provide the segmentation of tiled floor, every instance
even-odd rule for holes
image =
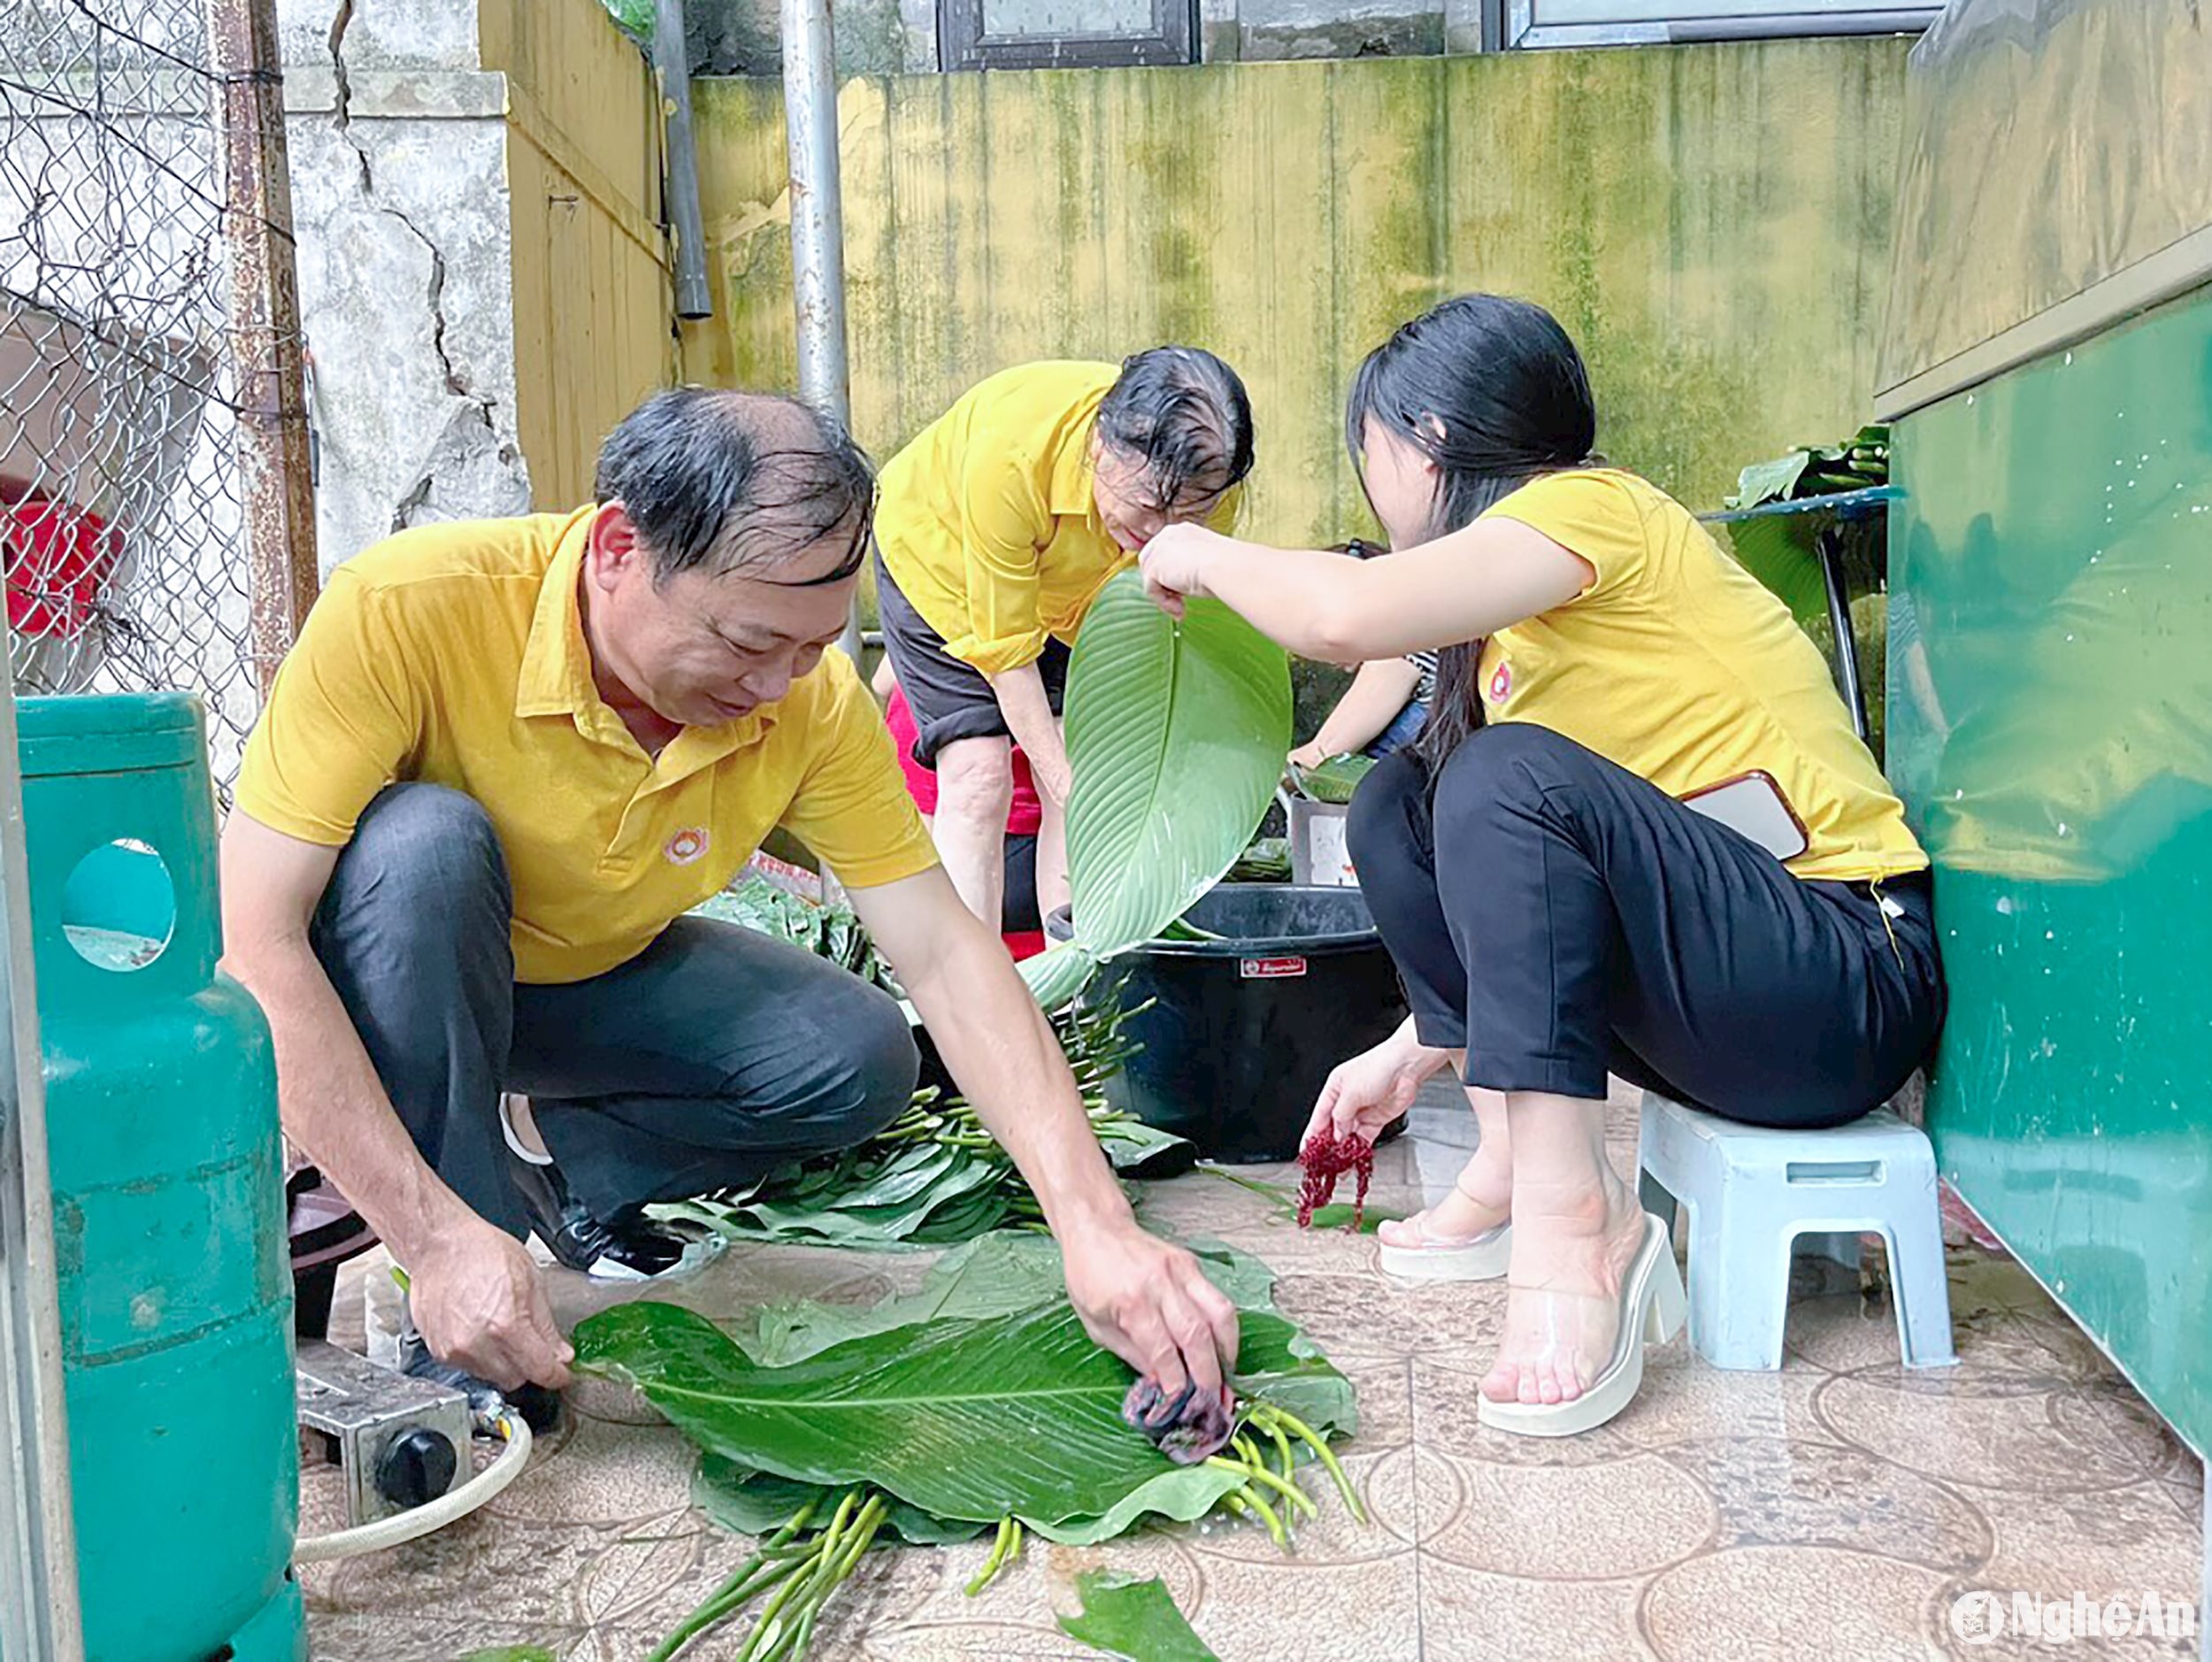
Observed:
[[[1160,1575],[1224,1662],[1315,1658],[1848,1658],[2055,1654],[2008,1632],[1993,1644],[1967,1644],[1948,1625],[1954,1601],[1973,1589],[2071,1597],[2196,1600],[2202,1562],[2200,1468],[2022,1270],[1966,1248],[1952,1257],[1959,1367],[1906,1374],[1889,1310],[1851,1289],[1807,1289],[1792,1312],[1790,1353],[1779,1374],[1719,1373],[1676,1344],[1653,1357],[1639,1401],[1614,1424],[1583,1438],[1535,1443],[1482,1430],[1473,1398],[1503,1307],[1502,1286],[1404,1288],[1379,1275],[1372,1238],[1301,1235],[1244,1189],[1201,1174],[1153,1189],[1147,1213],[1160,1227],[1227,1238],[1278,1270],[1279,1299],[1357,1383],[1364,1428],[1346,1458],[1375,1520],[1363,1529],[1331,1504],[1287,1558],[1246,1527],[1148,1534],[1085,1551],[1038,1548],[979,1600],[962,1596],[982,1548],[877,1554],[833,1606],[814,1650],[821,1658],[1087,1658],[1053,1626],[1077,1570],[1098,1565]],[[574,1412],[490,1511],[425,1542],[307,1574],[314,1656],[327,1662],[445,1662],[482,1647],[533,1643],[578,1662],[641,1658],[744,1553],[687,1508],[688,1449],[628,1393],[595,1383],[574,1393]],[[918,1259],[752,1250],[727,1257],[684,1290],[683,1302],[731,1312],[769,1297],[873,1297],[919,1277]],[[1448,1181],[1473,1134],[1471,1117],[1440,1105],[1379,1159],[1375,1203],[1407,1212]],[[2194,1656],[2195,1638],[2065,1644],[2068,1655]],[[310,1480],[306,1528],[332,1527],[332,1486]],[[1633,1109],[1621,1107],[1612,1148],[1632,1167]],[[560,1289],[565,1315],[580,1314],[591,1295],[572,1278]],[[726,1637],[687,1655],[727,1658],[737,1649]]]

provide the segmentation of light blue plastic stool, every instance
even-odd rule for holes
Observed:
[[[1724,1369],[1772,1371],[1781,1366],[1792,1257],[1805,1247],[1855,1267],[1859,1234],[1877,1230],[1886,1238],[1904,1366],[1930,1368],[1955,1363],[1934,1157],[1926,1135],[1883,1109],[1842,1127],[1793,1132],[1742,1125],[1646,1093],[1640,1127],[1640,1186],[1645,1208],[1672,1222],[1678,1200],[1690,1211],[1688,1271],[1689,1331],[1694,1348],[1711,1365]]]

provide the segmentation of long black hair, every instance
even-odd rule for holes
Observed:
[[[1479,293],[1450,299],[1406,325],[1368,357],[1356,374],[1348,403],[1345,435],[1356,467],[1363,454],[1369,424],[1379,425],[1438,466],[1440,483],[1423,541],[1459,530],[1533,477],[1594,462],[1596,414],[1583,359],[1560,323],[1540,304]],[[1478,642],[1442,648],[1430,712],[1414,749],[1432,773],[1484,720],[1477,671]]]

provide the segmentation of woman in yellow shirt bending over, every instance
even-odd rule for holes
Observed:
[[[1058,723],[1069,647],[1098,591],[1163,527],[1215,515],[1250,471],[1253,451],[1249,402],[1240,379],[1219,358],[1194,348],[1166,346],[1139,353],[1123,364],[1046,361],[1004,371],[972,389],[885,466],[877,519],[879,595],[887,649],[917,721],[914,758],[940,775],[934,837],[941,860],[967,904],[995,928],[1002,912],[1004,831],[1012,793],[1011,749],[1018,744],[1029,759],[1043,807],[1036,880],[1045,914],[1068,901],[1064,833],[1070,770]]]
[[[1338,1067],[1315,1111],[1313,1130],[1371,1138],[1447,1063],[1460,1069],[1481,1127],[1479,1148],[1442,1204],[1385,1231],[1385,1267],[1419,1279],[1508,1278],[1507,1322],[1478,1405],[1484,1424],[1530,1435],[1562,1435],[1602,1424],[1633,1397],[1647,1333],[1671,1336],[1683,1297],[1667,1235],[1606,1160],[1604,1126],[1608,1073],[1749,1123],[1823,1127],[1858,1118],[1896,1091],[1933,1043],[1945,1006],[1924,857],[1832,685],[1823,658],[1784,609],[1663,491],[1594,458],[1595,414],[1581,358],[1551,315],[1525,302],[1478,295],[1451,301],[1400,330],[1360,371],[1347,427],[1371,503],[1399,552],[1374,562],[1252,546],[1192,527],[1163,534],[1143,553],[1147,582],[1171,611],[1187,596],[1217,596],[1296,653],[1336,663],[1442,648],[1432,713],[1413,751],[1387,758],[1362,782],[1348,822],[1351,855],[1414,1012],[1399,1035]]]

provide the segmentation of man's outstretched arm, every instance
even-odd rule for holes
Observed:
[[[1188,1382],[1216,1391],[1234,1367],[1238,1342],[1235,1307],[1205,1277],[1193,1255],[1142,1230],[1100,1148],[1055,1035],[999,940],[964,905],[944,872],[934,868],[899,882],[851,891],[851,903],[907,991],[964,1094],[1028,1181],[1062,1249],[1071,1298],[1093,1338],[1174,1394]]]

